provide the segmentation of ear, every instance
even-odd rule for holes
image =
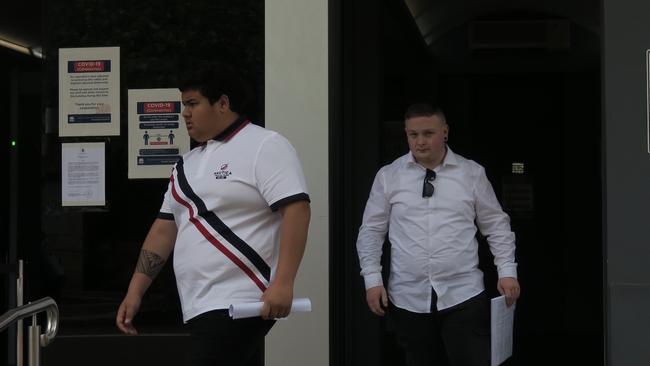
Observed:
[[[404,130],[407,134],[408,132],[408,125],[409,119],[405,119],[404,122]]]
[[[221,111],[225,111],[230,110],[230,103],[229,98],[227,95],[223,94],[217,101],[216,103],[215,103],[219,110]]]
[[[405,136],[408,140],[410,138],[409,135],[409,130],[405,125],[404,130]]]

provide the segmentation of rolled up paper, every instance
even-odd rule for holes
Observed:
[[[237,319],[253,317],[260,316],[263,305],[263,302],[254,302],[250,303],[231,304],[229,307],[229,314],[233,319]],[[301,312],[310,312],[312,308],[310,299],[306,298],[297,298],[292,301],[292,305],[290,313]]]

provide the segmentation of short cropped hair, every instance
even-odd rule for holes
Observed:
[[[252,92],[246,81],[240,77],[238,72],[227,64],[219,63],[210,63],[191,69],[181,77],[179,88],[181,92],[192,90],[198,91],[209,100],[210,104],[217,102],[222,95],[228,96],[231,110],[239,114],[246,113],[252,98]]]
[[[415,103],[410,105],[407,109],[404,116],[405,121],[412,118],[419,117],[427,117],[436,116],[442,120],[442,122],[446,123],[446,118],[441,108],[428,103],[424,103]]]

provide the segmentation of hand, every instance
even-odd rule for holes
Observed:
[[[274,319],[283,318],[289,315],[291,309],[293,298],[293,287],[292,285],[273,282],[267,289],[262,296],[260,300],[264,302],[260,316],[264,319]]]
[[[141,304],[141,297],[127,294],[125,297],[118,310],[116,318],[116,324],[119,329],[124,333],[130,335],[137,335],[138,333],[132,323],[133,319],[138,312]]]
[[[388,302],[387,293],[384,286],[378,286],[370,288],[366,291],[366,299],[369,307],[371,311],[375,314],[379,316],[384,316],[385,312],[384,308],[388,307]]]
[[[497,288],[500,294],[506,296],[506,302],[507,306],[510,306],[516,302],[520,295],[520,287],[518,282],[516,278],[510,277],[503,277],[498,280]]]

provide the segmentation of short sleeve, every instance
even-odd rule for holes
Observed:
[[[172,212],[171,205],[172,196],[171,192],[171,188],[172,182],[170,178],[168,185],[167,191],[164,195],[163,201],[161,207],[157,216],[157,218],[167,220],[174,220],[174,216]]]
[[[274,133],[264,140],[259,149],[254,167],[257,187],[261,194],[269,205],[272,211],[276,211],[280,208],[290,203],[298,201],[310,201],[302,168],[296,152],[293,147],[286,138],[276,133]]]

